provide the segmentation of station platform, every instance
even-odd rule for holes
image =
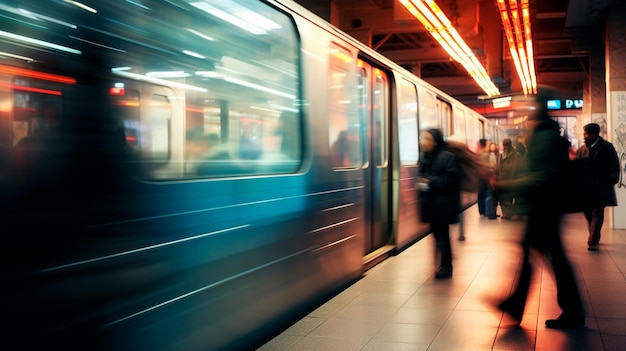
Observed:
[[[564,217],[562,238],[569,258],[577,277],[587,315],[585,328],[565,330],[547,329],[544,324],[546,319],[556,318],[561,312],[556,301],[556,290],[551,271],[546,263],[536,263],[530,294],[521,325],[516,326],[512,319],[494,307],[513,287],[521,256],[519,243],[524,226],[521,221],[491,220],[479,216],[474,205],[464,212],[465,241],[458,241],[459,225],[452,226],[451,233],[453,243],[454,273],[451,279],[435,280],[434,239],[430,235],[366,272],[362,279],[344,290],[259,348],[263,351],[278,350],[376,350],[449,351],[516,350],[555,351],[589,350],[626,351],[626,230],[614,230],[605,222],[599,251],[588,251],[586,223],[582,214],[569,214]]]

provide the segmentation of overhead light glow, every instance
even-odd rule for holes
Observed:
[[[520,79],[524,94],[537,94],[537,86],[532,39],[532,34],[530,22],[529,0],[497,0],[497,5],[499,10],[506,36],[510,52],[517,72]]]
[[[187,84],[170,81],[152,76],[144,75],[136,73],[129,72],[127,67],[122,67],[118,68],[111,68],[112,73],[119,76],[141,81],[144,81],[156,84],[167,86],[175,87],[187,90],[190,90],[202,92],[208,92],[208,89],[203,88]]]
[[[183,71],[156,71],[154,72],[150,72],[146,73],[146,76],[160,78],[182,78],[190,76],[190,74]]]
[[[93,13],[97,13],[97,10],[84,4],[77,1],[68,0],[64,0],[64,2],[68,3],[87,11]]]
[[[211,41],[215,41],[215,39],[209,36],[199,32],[193,29],[187,28],[188,31],[206,40]]]
[[[198,53],[191,51],[187,50],[183,50],[183,54],[184,53],[190,56],[202,59],[205,59],[206,57]]]
[[[485,69],[473,52],[458,33],[450,21],[439,7],[434,0],[400,0],[410,13],[418,19],[453,59],[461,64],[469,74],[485,92],[489,96],[495,96],[500,94],[499,90],[491,80]]]
[[[49,48],[70,53],[79,55],[83,53],[79,50],[56,44],[28,37],[4,31],[0,31],[0,37],[3,37],[15,40],[20,42],[37,45],[37,46]]]
[[[0,56],[10,57],[13,58],[23,60],[29,62],[34,62],[35,60],[33,58],[19,55],[9,53],[5,52],[0,52]]]
[[[274,29],[281,28],[278,24],[258,14],[252,13],[247,9],[232,2],[220,2],[219,8],[216,1],[215,5],[202,1],[196,1],[189,4],[220,19],[228,22],[255,35],[267,34],[267,31]]]

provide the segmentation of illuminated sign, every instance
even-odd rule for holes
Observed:
[[[561,109],[561,101],[559,100],[548,100],[547,103],[547,109]]]
[[[577,99],[575,100],[565,100],[565,107],[566,109],[570,109],[572,108],[577,109],[582,108],[583,104],[583,102],[581,99]]]
[[[581,109],[583,106],[583,100],[581,99],[568,99],[564,100],[548,100],[547,103],[547,109]]]
[[[509,107],[512,98],[509,95],[508,97],[504,97],[498,98],[493,99],[492,102],[494,108],[502,108]]]

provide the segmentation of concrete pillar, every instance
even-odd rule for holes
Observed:
[[[606,68],[605,45],[603,45],[602,39],[595,36],[591,36],[596,40],[592,40],[590,51],[590,67],[588,85],[586,90],[589,95],[583,105],[583,116],[585,116],[577,131],[582,145],[582,129],[585,124],[592,122],[597,123],[604,127],[601,132],[604,139],[608,136],[606,131],[607,121],[606,83]]]
[[[624,49],[626,42],[626,6],[625,1],[609,1],[609,6],[606,12],[606,28],[605,32],[606,38],[606,75],[607,125],[607,139],[613,143],[621,160],[621,178],[616,188],[619,207],[612,207],[612,226],[617,229],[626,229],[626,192],[626,172],[625,168],[626,154],[626,53]]]

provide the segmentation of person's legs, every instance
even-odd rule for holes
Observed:
[[[530,262],[530,233],[534,230],[533,227],[536,223],[531,215],[529,217],[522,245],[523,252],[522,261],[522,266],[519,272],[515,288],[512,294],[505,300],[498,305],[501,310],[507,313],[512,317],[519,322],[522,318],[530,286],[533,270],[532,264]]]
[[[575,276],[572,269],[563,247],[560,236],[560,216],[556,215],[552,216],[548,215],[543,218],[543,230],[542,236],[545,240],[544,254],[549,255],[553,267],[553,271],[557,289],[557,301],[563,312],[558,318],[546,321],[546,327],[559,329],[564,328],[573,328],[583,326],[585,321],[584,312],[580,295]]]
[[[479,215],[485,215],[486,213],[486,203],[485,205],[487,191],[488,189],[488,184],[485,182],[481,180],[480,183],[479,190],[477,196],[477,203],[478,205]]]
[[[432,223],[431,226],[436,242],[437,251],[439,252],[441,261],[439,270],[437,271],[436,278],[446,278],[452,276],[452,258],[450,238],[449,231],[449,225],[446,223]]]
[[[485,215],[486,215],[488,219],[497,219],[496,211],[497,203],[497,199],[494,194],[489,188],[486,193],[485,206]]]
[[[508,194],[501,194],[499,197],[500,206],[502,211],[502,219],[511,219],[513,215],[512,209],[513,205],[513,197]]]
[[[588,221],[589,225],[589,231],[588,244],[591,250],[593,246],[597,247],[599,243],[601,236],[601,230],[603,225],[604,219],[604,207],[598,207],[590,210]],[[584,215],[587,217],[587,214]]]

